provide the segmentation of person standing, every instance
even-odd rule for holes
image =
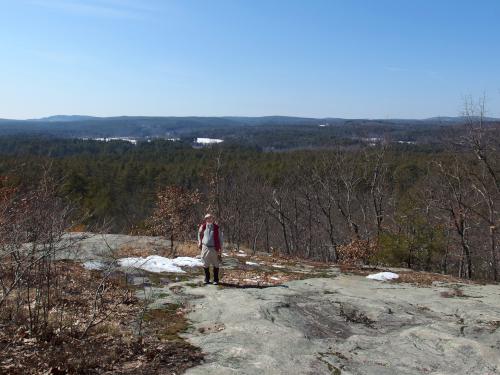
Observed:
[[[209,213],[205,215],[203,223],[200,226],[198,230],[198,247],[201,252],[201,259],[204,266],[205,277],[204,284],[210,284],[210,266],[213,266],[213,284],[216,285],[219,283],[219,270],[221,262],[221,252],[223,240],[221,232],[218,225],[215,222],[214,216]]]

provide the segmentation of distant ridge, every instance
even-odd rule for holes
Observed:
[[[99,117],[80,115],[55,115],[51,116],[37,119],[27,120],[25,121],[37,121],[56,122],[72,122],[76,121],[93,120],[102,119]]]
[[[426,120],[430,121],[451,122],[462,122],[466,120],[468,118],[465,116],[450,117],[444,116],[437,116],[439,117],[434,117],[426,119]],[[484,122],[485,121],[500,121],[500,119],[491,117],[483,117]],[[472,116],[471,118],[475,120],[477,120],[481,118],[478,116]]]
[[[377,121],[400,122],[425,122],[429,121],[450,122],[460,122],[465,120],[466,116],[436,116],[422,119],[400,118],[350,118],[328,117],[312,117],[290,116],[275,115],[263,116],[110,116],[106,117],[83,115],[55,115],[51,116],[24,120],[15,120],[0,118],[0,121],[29,121],[52,122],[71,122],[82,121],[105,120],[128,119],[169,119],[173,120],[192,119],[224,119],[232,121],[253,124],[258,122],[273,123],[301,123],[315,121],[328,121],[334,123],[350,121]],[[484,117],[484,121],[500,121],[500,118],[488,117]]]
[[[323,133],[334,133],[347,139],[364,137],[369,138],[384,137],[388,132],[397,132],[399,138],[404,140],[410,136],[411,131],[418,130],[419,134],[425,134],[425,129],[449,127],[464,124],[465,117],[435,117],[427,119],[348,119],[328,117],[321,118],[283,116],[263,116],[259,117],[231,116],[212,117],[208,116],[186,116],[182,117],[174,116],[129,116],[101,117],[81,115],[56,115],[43,118],[28,120],[16,120],[0,119],[0,135],[28,134],[70,138],[132,137],[139,139],[159,137],[159,138],[200,137],[235,139],[243,138],[252,132],[263,132],[267,129],[274,129],[270,134],[278,130],[283,131],[288,136],[293,132],[299,133],[306,138],[321,128]],[[487,122],[500,122],[498,119],[486,118]]]

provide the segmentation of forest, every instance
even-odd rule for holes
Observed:
[[[160,235],[175,240],[192,240],[202,214],[209,211],[216,215],[230,246],[325,261],[398,266],[450,274],[465,278],[498,280],[499,166],[499,124],[470,117],[455,135],[437,146],[402,144],[386,141],[371,145],[358,144],[354,147],[335,142],[326,147],[292,149],[276,152],[252,145],[228,142],[204,148],[193,148],[190,142],[155,139],[132,144],[128,142],[21,136],[0,137],[0,162],[1,188],[27,192],[48,176],[56,188],[55,193],[70,207],[73,230]],[[273,137],[273,130],[268,130],[268,137]]]

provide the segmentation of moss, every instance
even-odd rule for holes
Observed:
[[[189,272],[184,274],[172,273],[160,273],[146,272],[145,275],[149,280],[152,286],[160,287],[164,286],[169,283],[188,281],[198,276],[199,273]]]
[[[160,340],[167,341],[185,341],[178,335],[181,333],[186,331],[189,327],[188,322],[183,313],[178,313],[182,306],[178,304],[167,304],[164,308],[158,309],[153,309],[148,311],[144,314],[143,319],[148,325],[148,330]]]
[[[153,295],[155,296],[152,298],[166,298],[170,295],[168,293],[162,292],[161,293],[157,293]]]

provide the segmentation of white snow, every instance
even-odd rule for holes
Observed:
[[[137,140],[132,138],[126,137],[112,137],[108,138],[91,138],[94,140],[104,142],[116,141],[117,140],[129,142],[135,145],[137,144]]]
[[[375,274],[371,274],[367,276],[367,278],[380,281],[385,281],[399,278],[399,275],[395,273],[389,272],[382,272]]]
[[[239,253],[235,255],[241,257],[245,257],[248,255],[245,253]]]
[[[202,266],[203,264],[200,259],[196,258],[188,257],[176,257],[178,258],[171,259],[174,264],[178,266],[191,267],[193,267]],[[166,259],[170,259],[168,258],[163,258]]]
[[[244,262],[248,265],[257,266],[259,265],[259,263],[248,261]]]
[[[203,265],[199,259],[190,257],[167,258],[155,255],[153,255],[146,258],[135,257],[123,258],[118,260],[119,265],[123,267],[130,267],[143,269],[143,270],[157,273],[161,272],[184,273],[186,272],[180,268],[181,266],[188,267],[194,267]]]
[[[211,144],[220,143],[224,141],[222,139],[206,138],[196,138],[196,143],[203,144]]]
[[[285,268],[285,266],[276,264],[273,264],[272,267],[279,268]]]
[[[270,277],[270,279],[280,281],[281,279],[277,277]]]

